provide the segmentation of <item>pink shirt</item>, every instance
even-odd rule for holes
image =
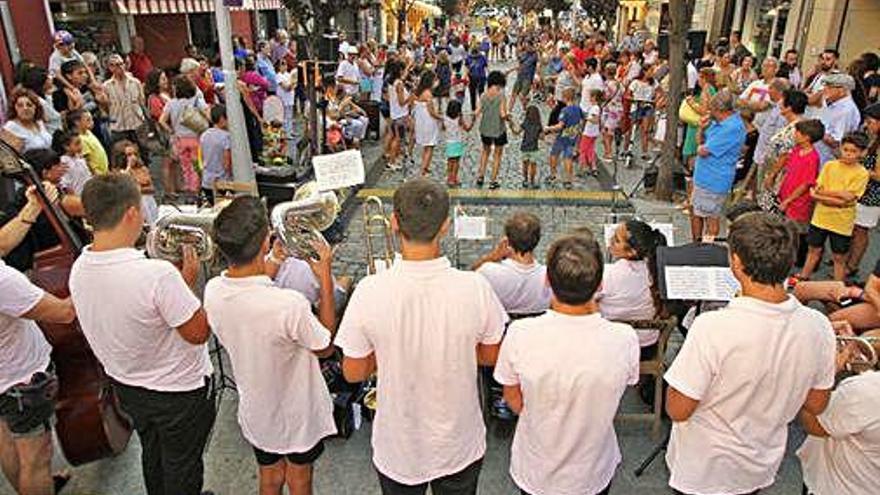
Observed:
[[[796,148],[791,152],[785,166],[785,176],[779,191],[779,198],[781,202],[787,198],[799,187],[804,184],[814,185],[817,178],[819,166],[819,155],[815,149],[805,152],[801,148]],[[789,205],[785,212],[787,218],[800,223],[807,223],[811,219],[813,202],[808,190]]]

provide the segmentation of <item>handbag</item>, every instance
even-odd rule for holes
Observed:
[[[211,126],[210,124],[202,112],[197,109],[194,103],[192,105],[185,107],[181,113],[180,124],[197,134],[200,135]]]
[[[688,125],[693,126],[698,126],[700,122],[701,117],[699,113],[688,103],[687,99],[683,99],[681,103],[679,109],[678,115],[680,120]]]
[[[170,145],[168,137],[159,127],[156,121],[147,113],[145,113],[146,116],[143,123],[135,130],[136,136],[141,146],[150,154],[161,154],[169,151]]]

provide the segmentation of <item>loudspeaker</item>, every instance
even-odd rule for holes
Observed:
[[[339,59],[339,37],[337,33],[333,32],[334,33],[327,33],[322,36],[319,43],[318,56],[319,60],[323,62],[337,62]]]

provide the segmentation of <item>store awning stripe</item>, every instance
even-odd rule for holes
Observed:
[[[214,12],[214,0],[116,0],[116,5],[120,14],[127,15],[168,14],[199,13]],[[271,10],[283,8],[280,0],[245,0],[242,8],[233,8],[233,10]]]

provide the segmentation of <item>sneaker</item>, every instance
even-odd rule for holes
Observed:
[[[564,181],[566,182],[563,182],[563,187],[568,190],[569,190],[573,189],[573,185],[572,182],[568,181]]]
[[[540,186],[539,185],[537,182],[532,182],[530,186],[532,190],[538,190]]]
[[[482,188],[484,184],[484,179],[481,177],[476,180],[476,185],[478,188]]]
[[[522,188],[526,189],[529,188],[529,182],[526,180],[525,179],[522,183]]]
[[[489,189],[493,189],[492,190],[501,188],[500,187],[500,183],[496,181],[492,181],[491,183],[490,181]]]
[[[597,178],[599,177],[599,173],[597,169],[592,169],[589,173],[593,178]]]
[[[549,176],[545,178],[544,182],[547,184],[551,184],[555,183],[556,179],[556,176]]]

